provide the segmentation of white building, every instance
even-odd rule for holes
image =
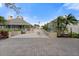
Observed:
[[[79,33],[79,23],[76,25],[72,25],[72,24],[67,26],[68,30],[69,33],[72,29],[72,32]]]

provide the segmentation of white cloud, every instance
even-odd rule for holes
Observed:
[[[38,19],[38,17],[36,16],[31,17],[23,16],[24,20],[27,22],[28,22],[33,25],[36,24],[38,24],[41,26],[49,22],[49,19],[48,21],[40,22],[40,24],[38,22],[40,21],[36,19]],[[44,20],[44,19],[43,18],[43,20]]]
[[[2,7],[2,3],[0,3],[0,7]]]
[[[67,9],[78,10],[79,10],[79,3],[67,3],[62,6],[66,7]]]
[[[34,24],[36,23],[33,21],[34,19],[30,17],[26,16],[23,16],[24,20],[29,23],[33,25]]]
[[[31,17],[27,16],[23,16],[24,20],[32,24],[32,25],[37,24],[38,24],[38,20],[39,21],[37,16],[33,16]]]
[[[79,17],[76,17],[77,20],[79,20]]]
[[[6,14],[6,18],[10,17],[8,16],[13,16],[14,19],[16,17],[16,13],[12,10],[9,10]]]
[[[32,16],[33,19],[37,19],[39,17],[35,16]]]
[[[13,12],[9,12],[8,11],[7,16],[14,16],[14,13]]]
[[[50,22],[48,21],[44,21],[46,22],[42,22],[41,21],[40,26],[42,26],[46,24]]]

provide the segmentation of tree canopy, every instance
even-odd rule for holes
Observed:
[[[16,13],[16,14],[20,14],[20,12],[21,8],[16,6],[15,3],[5,3],[5,6],[9,8],[14,10]]]
[[[0,16],[0,24],[4,24],[6,21],[4,17],[2,16]]]

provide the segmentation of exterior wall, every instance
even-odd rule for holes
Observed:
[[[49,30],[55,32],[56,32],[57,29],[56,28],[57,25],[56,22],[51,22],[53,23],[49,23],[48,26]]]
[[[10,29],[15,30],[24,29],[25,27],[21,25],[8,25],[7,28]]]
[[[71,25],[73,24],[67,26],[69,33],[71,30],[72,28],[72,32],[79,33],[79,24],[75,25]]]
[[[68,32],[66,33],[71,32],[71,28],[72,30],[72,32],[79,33],[79,22],[77,25],[73,25],[71,24],[67,26],[68,30]],[[56,31],[56,25],[58,24],[54,23],[50,23],[48,26],[51,30],[49,31]]]
[[[7,29],[16,30],[22,30],[25,29],[23,30],[30,28],[25,26],[27,25],[9,25],[3,26],[5,25],[0,25],[0,29],[3,30],[9,30]]]

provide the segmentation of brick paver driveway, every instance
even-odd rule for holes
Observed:
[[[5,40],[0,40],[0,55],[4,55],[2,56],[6,55],[13,56],[32,56],[30,55],[35,56],[55,56],[53,55],[57,56],[61,55],[62,57],[63,55],[67,56],[72,55],[70,56],[75,55],[73,56],[78,55],[79,55],[79,39],[75,39],[63,38],[52,38],[52,39],[47,36],[43,31],[39,30],[40,32],[40,34],[36,32],[38,32],[36,29],[33,33],[25,34],[16,36]]]

